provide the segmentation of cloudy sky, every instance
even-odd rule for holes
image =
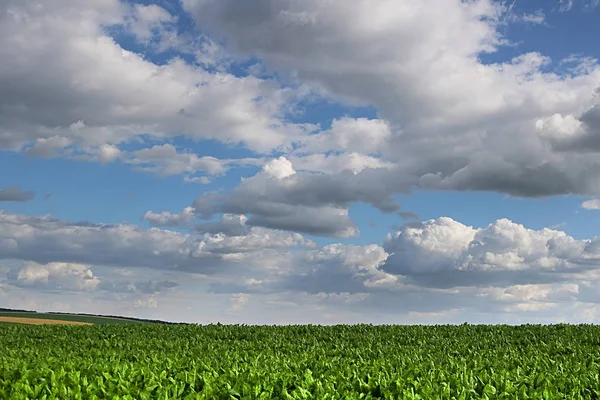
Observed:
[[[314,323],[537,323],[600,322],[600,46],[600,5],[598,0],[253,0],[149,0],[141,2],[113,0],[0,0],[0,307],[126,315],[175,321],[263,324]]]

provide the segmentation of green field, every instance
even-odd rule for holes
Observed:
[[[139,325],[50,326],[0,325],[0,399],[358,399],[598,399],[600,392],[600,328],[594,325],[454,326],[286,326],[272,327],[211,325],[207,326],[143,324]]]
[[[80,322],[85,322],[95,324],[139,324],[144,322],[142,321],[123,318],[124,319],[98,316],[94,316],[71,314],[42,313],[30,312],[0,312],[0,317],[31,318],[52,320],[56,320]],[[14,323],[0,321],[0,323],[5,323],[12,324]]]

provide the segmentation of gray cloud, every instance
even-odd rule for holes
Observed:
[[[600,104],[597,104],[583,113],[579,118],[575,118],[571,115],[564,116],[557,114],[546,120],[540,128],[555,149],[559,151],[564,151],[586,153],[595,153],[600,152]]]
[[[196,140],[213,139],[228,143],[243,143],[255,150],[267,151],[287,144],[289,135],[302,135],[305,129],[302,125],[289,124],[280,118],[280,112],[299,93],[279,88],[277,82],[251,77],[238,77],[223,71],[214,73],[185,63],[182,59],[173,59],[163,65],[158,65],[139,55],[124,50],[108,35],[113,31],[132,33],[141,43],[147,44],[158,33],[158,41],[167,40],[177,33],[171,25],[174,17],[158,6],[128,5],[119,1],[97,2],[75,2],[58,0],[40,9],[35,1],[3,1],[0,17],[0,57],[5,60],[0,76],[0,135],[0,148],[14,150],[27,146],[27,153],[43,157],[64,156],[106,162],[116,159],[116,147],[102,149],[106,145],[116,146],[143,134],[162,139],[183,135]],[[39,73],[40,65],[44,65],[44,74]],[[70,24],[77,19],[81,24]]]
[[[32,191],[25,191],[21,189],[18,185],[13,185],[0,190],[0,201],[13,202],[23,202],[28,201],[33,199],[36,193]]]
[[[391,198],[391,189],[378,179],[383,171],[379,169],[367,169],[356,174],[350,172],[333,175],[302,173],[296,173],[290,161],[282,157],[268,162],[258,174],[245,180],[230,192],[225,194],[209,192],[196,199],[193,204],[195,211],[205,219],[216,213],[244,214],[248,216],[247,224],[327,236],[346,237],[356,235],[358,230],[348,215],[348,207],[354,200],[369,203],[386,212],[396,211],[398,207]]]
[[[176,288],[180,285],[176,282],[164,280],[165,281],[146,281],[132,282],[128,281],[118,282],[111,282],[103,280],[98,287],[99,289],[111,292],[138,293],[150,295],[154,295],[167,290]]]
[[[7,214],[0,210],[0,258],[34,261],[41,264],[56,262],[128,267],[146,267],[156,269],[186,271],[204,273],[215,273],[244,261],[249,267],[260,264],[264,258],[279,252],[285,257],[285,251],[300,246],[315,246],[312,242],[305,239],[300,234],[269,230],[262,228],[251,228],[245,236],[230,237],[219,234],[186,234],[154,228],[147,229],[125,224],[107,225],[84,223],[72,223],[48,217],[32,217]]]
[[[284,0],[251,1],[244,12],[235,1],[210,2],[187,0],[182,3],[202,26],[227,41],[230,49],[237,54],[258,55],[272,68],[346,103],[374,106],[379,112],[379,122],[360,123],[361,129],[377,133],[360,151],[381,153],[380,161],[395,166],[375,172],[306,178],[306,192],[327,203],[322,186],[331,187],[329,193],[341,193],[335,201],[348,194],[346,202],[361,201],[376,205],[377,200],[367,198],[352,188],[364,187],[382,202],[393,192],[405,191],[413,187],[432,190],[486,190],[527,197],[539,197],[572,193],[590,195],[600,194],[600,165],[595,157],[580,154],[589,150],[590,143],[581,143],[572,155],[549,147],[539,135],[535,124],[557,114],[570,115],[596,104],[594,88],[600,87],[600,68],[596,62],[585,57],[567,59],[573,66],[573,74],[565,77],[543,71],[552,61],[540,53],[527,53],[498,64],[482,64],[475,56],[488,52],[494,52],[507,42],[498,27],[517,21],[513,9],[500,2],[474,2],[467,5],[440,0],[426,10],[416,6],[379,2],[363,6],[335,0],[324,5],[317,1],[297,3]],[[305,139],[304,147],[317,152],[341,146],[350,151],[355,142],[342,140],[353,135],[351,125],[340,128],[347,134],[324,132]],[[373,190],[371,179],[384,183],[387,190]],[[312,156],[312,164],[319,165],[324,157]],[[590,125],[594,116],[589,111],[584,117]],[[275,196],[282,189],[268,188]]]
[[[409,211],[398,211],[397,213],[402,219],[407,220],[413,219],[415,220],[419,220],[420,218],[421,217],[417,214],[413,212]]]
[[[247,311],[256,307],[264,311],[269,305],[255,302],[271,300],[280,305],[300,301],[306,306],[314,307],[314,316],[339,313],[349,319],[406,322],[458,321],[463,320],[486,322],[523,321],[588,320],[600,315],[600,305],[597,300],[600,283],[600,239],[577,240],[560,231],[551,229],[531,230],[507,220],[499,220],[483,228],[473,228],[448,218],[405,224],[380,246],[375,244],[362,246],[335,244],[319,247],[294,234],[254,227],[245,227],[244,233],[236,230],[244,225],[242,217],[226,216],[209,228],[214,234],[185,235],[155,228],[146,230],[126,225],[105,225],[71,223],[50,218],[18,216],[0,213],[0,258],[30,260],[9,268],[2,290],[12,294],[17,289],[35,293],[95,292],[94,298],[114,302],[114,296],[125,299],[135,307],[150,307],[158,311],[162,302],[185,294],[187,302],[206,291],[216,296],[229,294],[238,296],[225,303]],[[146,278],[117,277],[122,270],[110,266],[154,268],[153,276],[144,268],[137,269],[135,275],[143,274]],[[190,282],[202,273],[202,283],[190,293]],[[91,270],[100,264],[104,273],[99,277]],[[228,227],[236,227],[230,235],[222,231]],[[160,302],[155,295],[169,291],[169,296],[161,295]]]
[[[243,215],[224,214],[219,221],[213,222],[207,222],[194,225],[194,230],[201,233],[217,234],[221,233],[227,236],[242,236],[248,234],[250,227],[246,225],[247,219],[248,218]]]
[[[142,220],[146,220],[150,222],[151,225],[156,226],[162,227],[173,226],[171,227],[180,226],[185,226],[189,224],[192,220],[194,216],[192,207],[187,207],[179,213],[173,213],[166,211],[159,213],[155,213],[151,211],[148,211],[143,215]]]

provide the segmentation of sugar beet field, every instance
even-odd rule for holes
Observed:
[[[334,399],[600,399],[600,328],[594,325],[452,326],[289,326],[167,325],[151,324],[70,326],[64,325],[0,325],[0,399]]]

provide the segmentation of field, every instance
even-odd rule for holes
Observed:
[[[161,325],[157,324],[80,326],[54,325],[37,326],[7,324],[0,327],[0,399],[344,399],[600,399],[600,327],[592,325],[456,326],[289,326]]]
[[[71,321],[51,319],[33,318],[24,317],[4,316],[0,316],[0,323],[26,324],[33,325],[42,325],[49,324],[54,325],[58,324],[75,325],[93,325],[92,323],[88,322]]]
[[[71,314],[46,313],[26,312],[17,312],[10,311],[6,312],[0,312],[0,323],[6,323],[41,324],[71,324],[73,325],[84,324],[139,324],[144,322],[138,320],[98,316]]]

